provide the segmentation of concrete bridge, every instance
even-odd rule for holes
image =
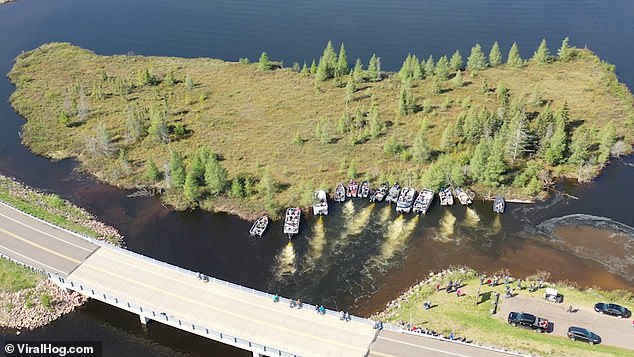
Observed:
[[[317,314],[315,306],[304,303],[302,308],[290,307],[290,300],[282,298],[275,303],[272,295],[184,269],[62,229],[21,212],[0,202],[0,255],[37,270],[62,287],[139,315],[141,323],[158,322],[252,352],[254,356],[333,356],[337,357],[360,356],[390,357],[399,356],[503,356],[504,352],[409,334],[389,326],[382,330],[374,329],[374,321],[354,316],[348,321],[342,321],[336,311],[326,310],[326,314]]]

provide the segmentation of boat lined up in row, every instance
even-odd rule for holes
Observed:
[[[435,192],[429,189],[423,189],[418,193],[413,187],[402,187],[397,182],[390,188],[388,181],[383,183],[372,192],[368,182],[364,181],[359,185],[355,180],[351,180],[346,188],[342,182],[336,186],[333,198],[335,202],[344,202],[346,197],[355,198],[353,197],[369,198],[370,202],[380,202],[384,200],[389,203],[395,203],[397,213],[409,213],[426,214],[432,204]],[[293,207],[286,210],[283,232],[290,238],[299,233],[301,211],[300,207]],[[315,216],[328,214],[328,202],[326,190],[315,190],[313,198],[313,212]],[[249,232],[253,236],[262,236],[268,225],[269,219],[268,215],[263,215],[254,222]],[[456,186],[454,192],[459,202],[463,205],[468,205],[472,203],[476,193]],[[452,206],[454,202],[452,190],[448,187],[440,190],[438,194],[441,206]],[[494,198],[493,209],[495,213],[502,214],[505,210],[505,201],[503,197],[498,196]]]

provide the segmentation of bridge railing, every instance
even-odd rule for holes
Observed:
[[[205,337],[251,351],[256,350],[264,353],[268,356],[299,357],[292,353],[254,342],[228,334],[182,319],[176,317],[163,311],[157,311],[150,308],[144,307],[94,289],[90,287],[60,276],[54,273],[46,272],[47,277],[57,284],[78,292],[89,297],[126,310],[148,319],[156,321]]]
[[[45,275],[46,275],[46,273],[43,269],[33,266],[32,266],[21,261],[15,259],[2,253],[0,253],[0,258],[3,258],[19,265],[34,272],[38,274]]]

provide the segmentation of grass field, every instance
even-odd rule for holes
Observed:
[[[542,356],[632,356],[631,350],[605,345],[588,346],[582,343],[572,343],[566,338],[546,334],[530,333],[523,329],[510,326],[503,318],[491,315],[490,311],[491,305],[490,300],[482,301],[475,306],[475,298],[479,284],[479,279],[474,271],[459,272],[454,272],[427,284],[422,284],[397,305],[389,308],[378,317],[390,322],[409,322],[416,326],[432,329],[448,336],[453,330],[456,336],[465,336],[478,343],[495,346]],[[594,289],[581,290],[561,284],[548,284],[555,287],[566,297],[566,304],[571,304],[576,307],[592,307],[597,300],[608,300],[630,306],[634,303],[634,294],[630,292],[616,291],[607,292]],[[454,292],[449,294],[442,290],[436,292],[435,285],[437,281],[444,287],[450,279],[455,281],[460,278],[464,286],[462,289],[464,296],[458,298]],[[495,287],[483,286],[480,292],[485,293],[496,291],[504,296],[504,284]],[[539,298],[543,297],[543,289],[530,293],[525,288],[520,295]],[[431,301],[434,307],[428,310],[423,309],[423,301]]]
[[[633,141],[634,111],[630,91],[617,80],[613,70],[588,50],[579,50],[576,60],[542,65],[529,62],[520,69],[503,65],[479,71],[476,75],[463,72],[464,85],[457,85],[451,80],[436,83],[432,78],[412,81],[412,95],[420,110],[406,115],[397,114],[401,82],[396,75],[389,74],[381,82],[359,82],[350,101],[346,101],[346,78],[317,83],[312,75],[306,76],[288,69],[259,72],[256,65],[201,58],[191,59],[116,55],[101,56],[69,44],[52,43],[19,56],[9,76],[16,88],[10,102],[26,120],[22,140],[35,153],[55,158],[77,157],[84,169],[105,181],[121,187],[153,186],[164,189],[165,182],[149,180],[145,175],[150,157],[163,172],[172,151],[182,153],[190,166],[195,152],[201,147],[207,147],[218,155],[230,178],[252,178],[257,182],[268,169],[276,183],[275,196],[276,206],[308,204],[311,190],[319,186],[332,190],[337,183],[353,176],[372,180],[375,184],[384,180],[410,182],[416,186],[431,185],[425,173],[440,155],[447,154],[479,193],[503,193],[508,196],[525,197],[535,195],[534,191],[511,185],[529,160],[525,158],[512,163],[504,173],[501,187],[488,187],[469,179],[469,159],[475,146],[457,138],[451,148],[441,147],[442,132],[470,107],[495,111],[500,104],[494,90],[500,84],[509,89],[511,100],[526,103],[526,112],[533,116],[542,111],[546,102],[554,109],[568,104],[572,124],[588,126],[593,134],[591,152],[597,151],[597,131],[611,121],[616,124],[619,138],[625,141],[628,151]],[[246,198],[212,197],[203,194],[198,206],[244,214],[263,211],[265,195],[260,187]],[[431,149],[431,162],[421,163],[412,160],[411,150],[423,119],[426,123],[426,140]],[[355,141],[362,133],[370,112],[371,98],[375,100],[383,130],[377,137]],[[164,113],[169,131],[169,143],[165,144],[151,134],[151,116]],[[536,160],[554,175],[575,177],[579,171],[576,165],[567,164],[551,167],[534,156],[530,160]],[[143,117],[143,135],[137,140],[130,140],[128,118],[135,113]],[[192,205],[182,199],[182,190],[173,190],[163,197],[182,209]],[[338,129],[340,118],[347,113],[352,117],[353,128],[342,132]],[[397,154],[385,152],[387,142],[398,143]],[[147,71],[152,80],[152,85],[143,85],[139,76]],[[94,154],[98,143],[103,143],[102,154]],[[603,165],[594,164],[591,170],[595,175]]]
[[[43,279],[43,276],[33,272],[32,271],[17,264],[2,258],[0,258],[0,291],[5,292],[15,292],[17,291],[35,287],[37,282]]]

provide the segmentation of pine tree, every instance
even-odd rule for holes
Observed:
[[[608,161],[611,155],[611,150],[617,140],[616,129],[613,122],[609,122],[605,127],[601,129],[600,134],[600,140],[598,152],[598,162],[602,164]]]
[[[525,113],[522,111],[518,111],[513,118],[510,124],[509,131],[508,146],[508,150],[511,160],[511,164],[514,164],[516,159],[524,154],[527,150],[528,146],[527,119]]]
[[[485,179],[485,171],[486,173],[488,159],[491,153],[491,149],[492,141],[490,138],[483,138],[478,144],[475,149],[473,156],[472,156],[469,164],[471,172],[472,177],[477,180],[483,182]]]
[[[151,160],[150,158],[146,164],[146,173],[145,175],[148,180],[152,182],[155,182],[161,179],[161,174],[158,168],[152,159]]]
[[[235,198],[240,198],[245,196],[242,183],[240,179],[236,177],[232,180],[231,187],[229,192],[229,196]]]
[[[184,185],[186,177],[186,173],[184,165],[182,156],[176,151],[172,151],[170,161],[170,171],[171,185],[176,188],[180,188]]]
[[[455,144],[454,133],[454,126],[450,123],[449,123],[444,130],[441,137],[441,148],[442,150],[447,151],[451,149]]]
[[[566,149],[567,140],[566,129],[565,131],[566,124],[565,117],[561,115],[557,115],[553,133],[550,139],[548,148],[545,150],[544,158],[546,162],[552,165],[557,165],[563,162],[564,157]]]
[[[454,83],[456,88],[457,87],[461,87],[465,84],[464,83],[462,76],[462,71],[460,70],[459,69],[456,73],[456,74],[452,80]]]
[[[460,50],[456,50],[452,56],[450,60],[450,66],[453,71],[457,71],[461,69],[463,64],[463,59],[459,51]]]
[[[582,166],[588,160],[589,156],[589,152],[590,140],[589,133],[586,127],[582,126],[576,129],[572,137],[570,148],[570,152],[571,154],[567,161],[572,164],[578,166]]]
[[[346,54],[345,48],[343,43],[342,42],[339,54],[337,59],[337,63],[335,72],[335,76],[338,77],[345,75],[347,75],[350,71],[349,65]]]
[[[368,122],[370,133],[369,133],[371,138],[376,138],[380,136],[383,131],[384,126],[379,117],[379,113],[378,108],[373,98],[372,103],[373,103],[370,108]]]
[[[413,73],[413,78],[419,80],[423,79],[424,75],[424,70],[421,66],[420,62],[417,56],[413,55],[412,58],[411,64]]]
[[[431,154],[429,146],[426,135],[426,130],[420,129],[416,136],[414,143],[412,147],[412,157],[415,162],[424,164],[428,162],[430,158]]]
[[[316,74],[317,72],[318,67],[317,66],[315,59],[313,59],[310,67],[310,73],[312,74]]]
[[[188,90],[192,90],[194,87],[194,83],[190,76],[188,74],[185,79],[185,84]]]
[[[424,68],[424,76],[426,77],[430,77],[434,75],[435,71],[435,65],[432,54],[430,55],[425,63]]]
[[[446,56],[442,56],[438,61],[435,67],[435,74],[438,79],[442,81],[447,80],[449,75],[449,62]]]
[[[345,100],[346,104],[349,104],[354,98],[354,94],[356,90],[356,86],[353,79],[351,78],[350,77],[346,86],[346,96]]]
[[[480,70],[486,68],[487,65],[485,56],[480,45],[478,44],[471,48],[471,53],[467,61],[467,68],[471,70]]]
[[[201,196],[200,187],[198,181],[194,176],[193,172],[188,172],[184,184],[183,189],[183,193],[186,199],[191,203],[197,202]]]
[[[532,58],[532,61],[542,64],[548,63],[549,59],[549,51],[547,47],[547,43],[545,39],[543,39],[540,44],[537,50],[534,54]]]
[[[166,119],[166,114],[159,109],[153,106],[150,111],[150,124],[148,129],[148,133],[156,138],[156,139],[165,144],[169,143],[169,134]]]
[[[410,79],[413,74],[411,71],[412,65],[412,58],[411,54],[408,54],[406,58],[403,62],[402,66],[398,73],[400,80],[404,82],[405,81],[409,79]]]
[[[371,81],[378,81],[381,79],[380,68],[380,58],[379,58],[374,54],[373,54],[370,60],[368,68],[368,74]]]
[[[217,159],[215,155],[210,155],[205,166],[204,180],[208,190],[211,195],[217,195],[223,192],[227,185],[227,172],[220,164]]]
[[[332,45],[332,41],[329,41],[325,49],[317,67],[316,78],[317,81],[323,81],[327,79],[335,77],[335,72],[337,65],[337,55]]]
[[[262,52],[258,62],[258,70],[263,71],[268,71],[272,69],[272,66],[269,60],[268,56],[266,52]]]
[[[307,76],[309,74],[309,70],[305,61],[303,63],[302,69],[301,67],[300,74],[301,74],[305,76]]]
[[[173,72],[171,70],[167,72],[167,73],[164,80],[164,83],[169,86],[174,86],[176,82],[174,76]]]
[[[507,64],[513,67],[517,67],[518,68],[523,66],[524,62],[521,57],[519,51],[517,44],[514,42],[510,50],[508,55]]]
[[[497,41],[495,41],[490,51],[489,56],[489,62],[491,66],[497,66],[501,64],[502,62],[502,56],[500,51],[499,46]]]
[[[485,183],[495,187],[498,187],[503,181],[503,176],[507,169],[507,166],[504,160],[504,151],[506,139],[501,135],[497,135],[494,139],[491,147],[491,151],[487,161],[485,173]]]
[[[567,36],[562,42],[562,44],[558,51],[558,54],[559,60],[566,62],[570,61],[574,58],[576,54],[576,50],[574,48],[569,46],[569,39]]]
[[[360,58],[357,58],[355,62],[355,66],[354,67],[352,76],[355,81],[355,82],[359,82],[363,81],[364,77],[364,73],[363,66],[362,62]]]

